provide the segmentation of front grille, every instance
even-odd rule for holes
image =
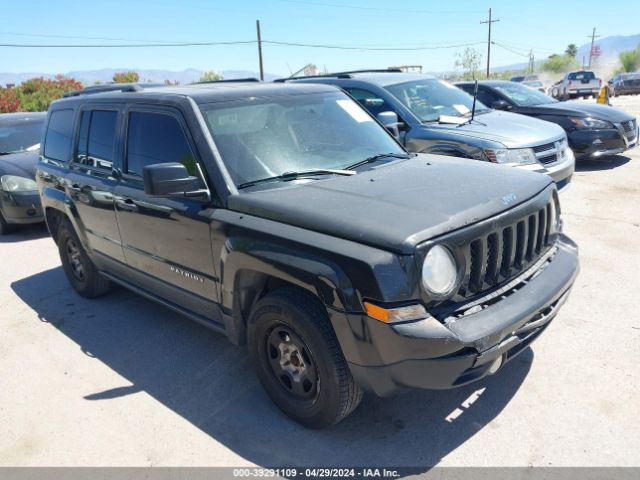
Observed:
[[[624,133],[625,138],[626,137],[627,141],[631,142],[635,140],[636,136],[636,120],[631,120],[629,121],[625,121],[620,124]]]
[[[542,164],[550,164],[555,162],[564,160],[566,148],[567,147],[566,140],[562,139],[555,142],[540,145],[532,147],[538,161]]]
[[[551,200],[544,207],[509,224],[474,239],[463,247],[463,252],[467,260],[465,275],[458,292],[459,297],[467,298],[480,294],[487,290],[508,280],[523,271],[538,260],[551,244],[549,232],[551,223]]]
[[[546,144],[537,146],[534,146],[533,149],[536,154],[544,152],[555,149],[556,147],[555,143],[550,143]]]
[[[538,157],[538,161],[543,164],[548,164],[557,161],[557,156],[556,154],[553,154],[545,156],[542,157]]]

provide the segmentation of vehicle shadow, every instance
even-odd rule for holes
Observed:
[[[43,238],[49,235],[48,229],[44,223],[37,223],[39,224],[24,225],[20,225],[13,232],[4,235],[0,235],[0,243],[12,243],[38,239]]]
[[[381,466],[411,467],[411,473],[425,472],[484,427],[499,414],[520,387],[531,366],[533,353],[530,348],[504,367],[501,373],[472,385],[448,391],[416,391],[385,400],[366,394],[361,406],[342,423],[322,431],[307,430],[285,417],[270,401],[253,372],[244,348],[231,346],[225,338],[162,307],[122,289],[96,300],[84,300],[68,287],[62,269],[58,267],[14,282],[11,286],[15,293],[38,314],[40,321],[48,323],[77,344],[85,354],[97,359],[131,382],[130,386],[95,392],[84,397],[86,401],[99,402],[143,391],[243,458],[260,466]]]
[[[630,158],[622,155],[615,155],[615,156],[600,158],[602,159],[593,160],[577,161],[575,169],[578,172],[610,170],[624,165],[630,161]]]

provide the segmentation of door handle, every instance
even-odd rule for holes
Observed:
[[[138,207],[133,200],[129,198],[125,199],[121,198],[117,198],[116,201],[117,206],[123,210],[134,212],[138,211]]]

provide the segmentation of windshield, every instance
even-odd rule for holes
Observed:
[[[474,98],[453,85],[441,80],[433,79],[422,80],[387,86],[386,89],[396,97],[423,122],[437,121],[443,115],[463,117],[471,113]],[[476,105],[476,112],[488,109],[485,105],[478,101]]]
[[[380,153],[405,154],[403,150],[389,134],[364,110],[355,102],[342,93],[295,95],[245,99],[228,102],[202,105],[201,109],[225,164],[234,182],[238,185],[280,175],[284,173],[323,169],[342,169]]]
[[[553,103],[558,102],[554,99],[544,94],[539,91],[520,84],[511,82],[495,85],[494,88],[519,106],[529,106]]]
[[[525,85],[531,87],[541,87],[543,86],[542,82],[538,81],[527,81],[522,83]]]
[[[12,125],[0,125],[0,152],[5,153],[9,153],[22,151],[40,142],[43,125],[43,121],[34,122],[29,120],[29,122],[10,124]]]

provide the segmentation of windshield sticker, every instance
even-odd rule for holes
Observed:
[[[453,108],[461,114],[466,114],[470,112],[470,109],[464,105],[460,104],[452,104]]]
[[[355,103],[353,101],[346,99],[340,99],[335,102],[342,108],[355,120],[359,123],[370,121],[373,121],[371,117]]]

